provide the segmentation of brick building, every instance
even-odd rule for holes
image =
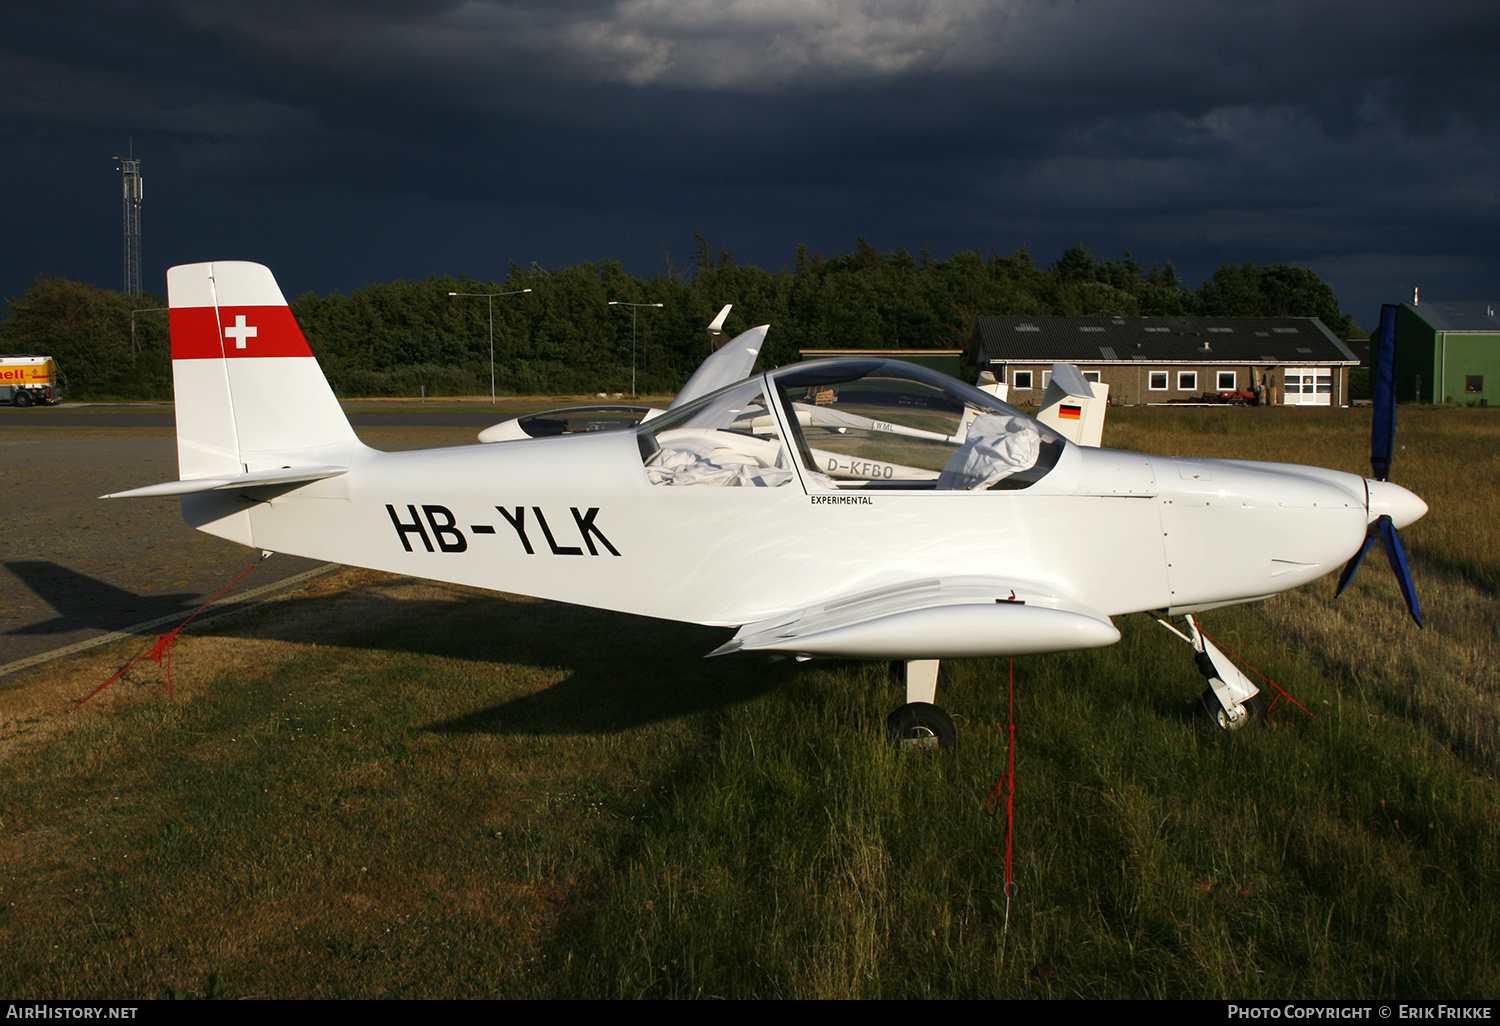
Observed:
[[[1038,317],[996,316],[978,318],[965,358],[967,365],[990,371],[1009,386],[1009,401],[1020,406],[1039,402],[1049,382],[1052,363],[1074,363],[1089,379],[1109,383],[1111,402],[1122,405],[1163,403],[1228,392],[1252,392],[1260,402],[1282,405],[1348,406],[1348,370],[1360,361],[1318,318],[1150,317]]]

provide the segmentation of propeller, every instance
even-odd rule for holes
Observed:
[[[1338,583],[1336,597],[1344,591],[1376,538],[1380,538],[1410,614],[1420,628],[1422,624],[1420,607],[1404,551],[1396,530],[1418,519],[1427,511],[1426,503],[1409,491],[1388,481],[1393,452],[1396,420],[1393,364],[1396,306],[1388,304],[1382,306],[1374,354],[1371,459],[1373,479],[1366,482],[1371,517],[1365,541],[1343,570]]]

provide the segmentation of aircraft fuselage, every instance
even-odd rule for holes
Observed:
[[[681,621],[733,626],[915,578],[979,576],[1018,581],[1108,616],[1146,610],[1192,611],[1259,598],[1306,583],[1337,568],[1360,547],[1369,521],[1365,481],[1356,475],[1291,465],[1171,458],[1069,445],[1048,477],[1021,491],[945,491],[859,487],[827,491],[798,486],[748,488],[664,487],[648,483],[631,430],[396,454],[361,448],[351,454],[349,474],[275,494],[206,493],[184,497],[184,515],[193,526],[247,545],[376,569]]]

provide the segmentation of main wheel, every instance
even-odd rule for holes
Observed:
[[[891,712],[887,722],[888,734],[892,741],[903,750],[932,747],[952,747],[956,742],[956,730],[950,717],[943,709],[929,703],[917,702],[904,705]]]
[[[32,405],[34,400],[32,395],[28,392],[18,388],[14,393],[12,399],[13,405],[17,407],[28,407]]]
[[[1253,722],[1262,723],[1268,719],[1268,703],[1263,693],[1258,693],[1241,704],[1248,715],[1232,721],[1211,687],[1200,696],[1197,709],[1199,717],[1210,725],[1223,730],[1238,730]]]

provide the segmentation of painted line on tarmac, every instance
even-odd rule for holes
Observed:
[[[175,613],[97,636],[71,645],[0,666],[0,679],[15,672],[130,637],[137,637],[157,627],[182,620],[180,611]],[[205,613],[193,621],[197,624],[246,612],[250,608],[242,603],[294,586],[315,577],[343,567],[342,563],[328,563],[321,566],[233,596],[236,606],[213,613]]]

